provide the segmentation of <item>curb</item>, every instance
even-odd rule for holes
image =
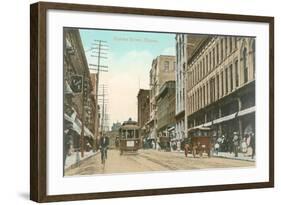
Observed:
[[[88,156],[81,160],[77,163],[75,163],[71,165],[66,168],[65,167],[65,172],[69,170],[70,169],[72,169],[80,166],[81,163],[98,154],[100,152],[98,149],[98,151],[89,156]]]
[[[221,156],[213,155],[212,157],[222,158],[236,160],[240,160],[244,161],[255,162],[255,159],[242,159],[238,157],[237,158],[233,157]]]

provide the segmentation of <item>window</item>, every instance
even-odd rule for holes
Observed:
[[[200,63],[200,78],[199,79],[201,80],[203,72],[202,71],[202,60]]]
[[[212,63],[211,65],[212,61],[211,63],[212,59],[212,55],[210,50],[209,55],[209,64],[210,62],[209,66],[209,70],[213,69],[212,68]]]
[[[197,66],[197,83],[199,80],[200,75],[199,68],[199,63]]]
[[[202,108],[202,88],[200,88],[199,91],[199,101],[200,99],[199,103],[199,107]]]
[[[221,62],[223,59],[223,38],[221,38],[221,46],[220,44],[221,50]]]
[[[229,46],[230,48],[229,47],[231,53],[232,51],[232,37],[230,37],[229,42]]]
[[[212,61],[213,65],[212,69],[216,68],[215,67],[215,48],[213,48],[213,63]]]
[[[184,58],[185,53],[185,49],[183,48],[185,48],[184,44],[184,40],[183,38],[182,47],[182,53]]]
[[[192,81],[191,79],[192,83],[192,87],[194,84],[194,71],[192,69]]]
[[[209,68],[208,63],[209,63],[208,54],[206,56],[206,73],[208,73],[208,68],[209,70],[208,66]]]
[[[211,103],[214,102],[215,98],[215,78],[211,78],[213,79],[210,79],[210,101]]]
[[[253,40],[252,45],[252,54],[253,68],[253,79],[255,79],[255,40]]]
[[[225,92],[227,95],[228,91],[228,68],[226,68],[225,71]]]
[[[177,54],[176,55],[177,59],[177,63],[179,63],[179,50],[178,46],[179,48],[178,43],[177,41],[176,46],[176,50]]]
[[[195,64],[194,68],[195,76],[195,81],[194,81],[196,85],[197,79],[197,66]]]
[[[169,71],[169,61],[165,61],[164,64],[164,71],[167,72]]]
[[[219,61],[219,46],[217,42],[216,47],[216,54],[217,58],[216,62],[218,65]]]
[[[207,59],[203,58],[203,77],[204,77],[206,72],[205,71],[205,60]]]
[[[235,86],[238,87],[239,85],[239,75],[238,64],[238,60],[236,60],[235,63]]]
[[[223,97],[224,91],[224,83],[223,70],[221,73],[221,94]]]
[[[216,77],[217,89],[217,99],[218,99],[220,95],[219,82],[219,77],[218,73]]]
[[[183,104],[185,104],[185,89],[183,87]]]
[[[244,78],[244,83],[248,82],[248,74],[247,59],[247,50],[245,47],[243,50],[243,64]]]
[[[206,103],[205,102],[205,84],[203,87],[203,105],[204,107]]]
[[[234,90],[233,89],[233,67],[231,63],[229,70],[230,68],[229,73],[230,71],[230,91]]]
[[[206,86],[206,93],[207,95],[206,104],[210,103],[209,102],[209,83],[207,81]]]
[[[228,40],[226,36],[225,41],[225,56],[227,56],[228,50],[228,46],[227,43],[228,45]]]

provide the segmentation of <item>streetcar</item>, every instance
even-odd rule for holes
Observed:
[[[141,144],[139,133],[139,126],[138,126],[136,121],[133,121],[130,117],[128,121],[124,121],[122,125],[119,130],[119,143],[118,143],[120,151],[120,155],[122,155],[124,152],[137,153],[137,152],[140,148]]]
[[[201,157],[203,156],[203,153],[205,153],[210,157],[211,157],[212,139],[211,133],[212,134],[210,127],[195,127],[197,128],[192,128],[188,130],[189,140],[188,145],[189,143],[189,152],[190,150],[194,158],[198,155]]]

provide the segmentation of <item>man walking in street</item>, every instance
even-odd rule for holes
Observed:
[[[102,137],[100,139],[100,144],[99,148],[100,147],[101,155],[101,159],[102,161],[104,156],[106,160],[107,158],[107,151],[109,143],[109,139],[106,135],[102,135]]]

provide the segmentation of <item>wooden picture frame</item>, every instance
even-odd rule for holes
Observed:
[[[274,19],[273,17],[212,13],[166,10],[117,7],[90,5],[74,4],[56,3],[41,2],[30,5],[30,199],[37,202],[46,202],[93,199],[140,196],[202,192],[229,190],[248,189],[274,187]],[[47,116],[47,75],[48,71],[46,58],[47,54],[47,10],[61,10],[65,12],[71,11],[107,13],[116,14],[125,14],[164,17],[170,17],[217,20],[244,22],[249,22],[264,23],[269,25],[269,88],[269,132],[267,137],[269,138],[269,162],[268,169],[269,177],[268,181],[249,183],[225,184],[198,186],[151,189],[119,191],[114,191],[90,193],[81,193],[52,195],[48,195],[47,190],[48,183],[47,182]]]

